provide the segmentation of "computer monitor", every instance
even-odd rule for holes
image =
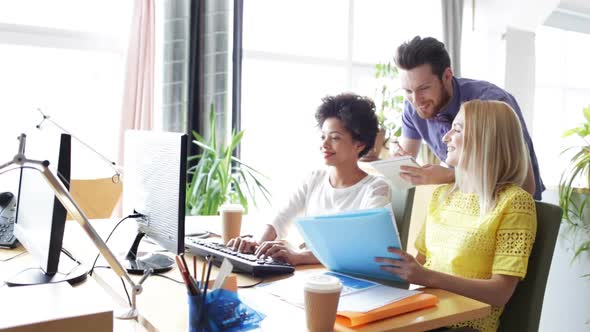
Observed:
[[[65,281],[75,283],[84,280],[87,272],[82,265],[72,260],[64,262],[60,265],[60,259],[67,211],[55,196],[53,191],[40,171],[27,167],[21,168],[14,235],[31,255],[38,266],[28,268],[9,279],[6,283],[11,286],[58,282]],[[67,188],[69,187],[71,164],[71,136],[66,134],[39,133],[29,137],[25,150],[29,158],[37,160],[45,160],[49,162],[49,169],[57,175]]]
[[[125,132],[123,194],[123,215],[138,213],[142,216],[137,219],[138,233],[124,262],[129,273],[141,273],[150,268],[157,273],[171,269],[175,263],[174,259],[162,254],[151,252],[138,252],[138,246],[144,235],[152,239],[163,248],[175,254],[180,254],[184,253],[185,212],[187,149],[188,135],[180,133],[130,130]]]

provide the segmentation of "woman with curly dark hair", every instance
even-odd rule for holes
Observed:
[[[285,240],[296,216],[314,216],[354,210],[381,207],[390,203],[390,188],[388,183],[382,178],[368,174],[358,167],[358,160],[373,148],[378,130],[378,124],[373,101],[349,92],[335,96],[324,97],[315,115],[318,126],[321,130],[321,140],[320,149],[327,168],[312,172],[291,195],[289,200],[279,210],[266,227],[261,237],[257,240],[249,238],[236,238],[229,241],[228,245],[241,252],[253,252],[259,256],[271,257],[277,260],[285,261],[293,265],[319,263],[310,250],[293,248]]]

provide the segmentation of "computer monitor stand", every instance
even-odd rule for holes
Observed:
[[[7,286],[21,286],[60,282],[65,281],[73,285],[74,285],[85,280],[89,269],[85,265],[72,262],[72,264],[63,264],[63,262],[60,258],[60,270],[54,274],[47,274],[40,268],[28,268],[18,273],[5,281]]]
[[[152,269],[154,273],[161,273],[172,269],[175,263],[174,259],[163,254],[152,252],[138,252],[138,248],[141,241],[146,234],[139,231],[131,247],[122,262],[127,272],[134,274],[143,274],[147,269]]]

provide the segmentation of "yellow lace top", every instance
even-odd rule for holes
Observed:
[[[494,274],[510,275],[524,278],[527,268],[528,260],[536,234],[536,213],[534,200],[531,195],[516,185],[510,185],[499,192],[496,206],[491,212],[480,218],[479,197],[475,194],[466,194],[458,192],[447,194],[453,184],[442,186],[436,189],[430,202],[426,221],[419,234],[415,244],[418,251],[426,257],[425,268],[467,278],[488,279]],[[490,315],[482,319],[464,322],[457,326],[470,326],[484,332],[497,330],[499,318],[504,308],[493,307]]]

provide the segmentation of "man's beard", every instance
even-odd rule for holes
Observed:
[[[414,107],[420,118],[425,119],[430,119],[435,118],[437,114],[439,114],[442,109],[448,104],[451,98],[450,94],[448,92],[444,87],[445,86],[441,86],[440,100],[433,106],[433,111],[430,113],[425,113],[421,112],[419,108],[415,106]]]
[[[441,111],[449,102],[451,98],[451,97],[447,90],[443,86],[441,89],[441,97],[439,101],[434,107],[434,111],[431,117],[430,118],[434,117],[441,112]]]

